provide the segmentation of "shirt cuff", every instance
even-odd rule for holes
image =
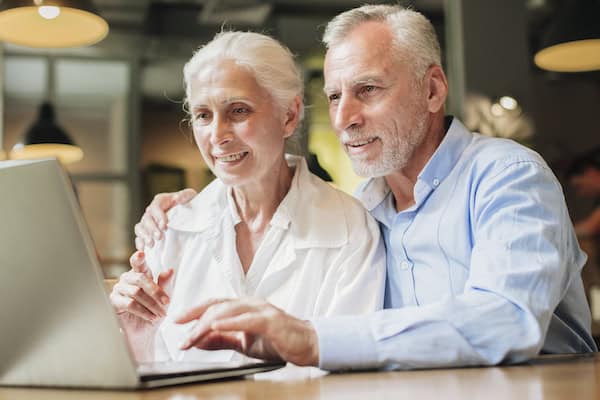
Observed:
[[[315,319],[311,321],[317,333],[319,348],[319,368],[326,370],[371,369],[378,366],[375,341],[371,332],[367,317],[351,316],[338,317]]]

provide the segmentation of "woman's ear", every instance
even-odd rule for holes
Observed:
[[[288,138],[293,134],[299,123],[300,115],[303,107],[302,102],[300,96],[296,96],[292,101],[286,111],[284,117],[284,138]]]
[[[428,111],[432,113],[438,112],[444,105],[448,92],[448,85],[446,77],[441,66],[434,65],[429,68],[426,74],[426,78],[425,82],[426,86]]]

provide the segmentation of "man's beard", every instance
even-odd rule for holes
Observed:
[[[355,173],[363,177],[376,177],[385,176],[393,172],[405,168],[411,159],[416,149],[423,141],[426,131],[427,113],[419,113],[415,115],[415,121],[412,125],[412,127],[405,137],[401,137],[400,129],[395,123],[393,128],[384,133],[378,134],[359,132],[355,132],[352,136],[370,137],[377,136],[381,143],[382,149],[380,154],[374,159],[366,159],[349,155]]]

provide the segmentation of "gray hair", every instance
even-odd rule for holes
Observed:
[[[294,61],[294,57],[288,48],[269,36],[253,32],[228,31],[218,33],[210,42],[199,48],[185,65],[183,70],[186,95],[185,104],[187,108],[191,93],[191,81],[194,75],[208,65],[224,60],[230,60],[248,69],[254,76],[258,84],[269,93],[276,107],[286,111],[296,96],[300,96],[301,102],[303,98],[303,82],[301,73]],[[299,122],[304,118],[304,107],[301,103]]]
[[[431,65],[441,65],[441,54],[439,42],[431,22],[422,14],[416,11],[405,8],[399,5],[365,5],[342,13],[328,23],[322,40],[327,49],[343,42],[349,33],[359,25],[368,21],[377,21],[386,22],[392,30],[395,39],[392,46],[400,59],[412,64],[413,70],[417,77],[422,77]]]

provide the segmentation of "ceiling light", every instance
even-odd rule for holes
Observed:
[[[555,20],[551,23],[542,39],[542,49],[535,54],[534,61],[537,66],[546,70],[560,72],[580,72],[600,70],[600,1],[594,0],[579,0],[571,2],[569,6],[563,9],[559,9]]]
[[[507,96],[502,96],[498,101],[501,107],[507,110],[515,110],[518,106],[518,102],[513,97]]]
[[[25,134],[22,140],[14,146],[9,155],[9,159],[34,159],[54,157],[58,159],[64,164],[72,163],[83,159],[83,151],[77,146],[73,142],[67,133],[55,122],[54,110],[51,104],[46,102],[41,105],[38,118]]]
[[[108,24],[97,12],[90,0],[5,0],[0,2],[0,40],[23,46],[42,48],[61,48],[91,45],[100,41],[108,34]]]
[[[53,19],[59,16],[60,14],[60,8],[55,6],[42,6],[38,7],[38,12],[40,16],[46,19]]]

